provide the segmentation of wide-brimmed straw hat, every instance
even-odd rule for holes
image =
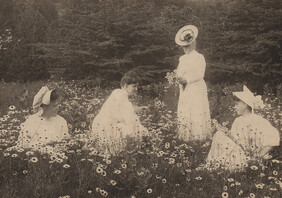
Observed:
[[[198,30],[196,26],[192,25],[187,25],[183,27],[182,27],[177,33],[175,37],[175,41],[177,45],[184,46],[191,44],[197,37],[198,35]]]
[[[233,92],[233,95],[237,97],[239,99],[245,103],[253,109],[262,108],[264,107],[263,103],[262,98],[260,95],[254,96],[254,94],[245,86],[243,86],[243,91],[239,92]]]
[[[53,90],[48,90],[50,89],[46,86],[43,86],[39,91],[34,97],[33,104],[33,110],[36,112],[38,112],[40,108],[41,104],[49,105],[50,104],[51,94]]]

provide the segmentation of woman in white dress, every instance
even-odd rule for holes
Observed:
[[[123,150],[126,145],[126,138],[133,138],[138,143],[144,135],[148,135],[148,132],[146,128],[142,126],[138,117],[135,112],[137,112],[141,110],[146,107],[133,107],[132,103],[129,101],[128,96],[134,93],[137,89],[138,84],[138,80],[135,73],[130,72],[125,74],[121,80],[121,89],[115,89],[103,105],[100,111],[94,120],[92,124],[92,128],[91,139],[96,141],[96,146],[100,152],[114,155],[118,153]]]
[[[274,146],[278,146],[280,142],[279,132],[265,119],[260,116],[253,113],[253,108],[258,108],[263,106],[262,101],[260,96],[255,97],[253,93],[244,85],[243,92],[234,92],[234,95],[240,100],[236,100],[235,109],[237,113],[240,117],[236,118],[231,128],[230,132],[219,131],[214,135],[210,151],[207,158],[207,162],[214,164],[217,163],[221,165],[225,168],[231,170],[241,169],[247,166],[247,163],[251,160],[255,160],[263,158],[272,148]]]
[[[179,58],[179,64],[176,71],[177,79],[180,89],[180,93],[178,107],[177,111],[178,119],[178,134],[179,138],[185,141],[204,140],[211,137],[210,112],[207,94],[207,89],[206,84],[203,78],[205,73],[206,64],[204,56],[196,51],[195,50],[196,41],[195,40],[198,34],[198,30],[195,26],[191,25],[187,25],[180,29],[176,35],[175,42],[179,45],[183,47],[185,54]]]
[[[56,90],[49,90],[47,86],[43,86],[40,90],[36,95],[33,102],[33,109],[36,113],[32,115],[23,123],[18,139],[17,143],[17,147],[26,148],[31,148],[37,150],[39,150],[46,146],[56,142],[60,142],[69,137],[68,129],[66,120],[57,114],[57,110],[59,101],[59,96]]]

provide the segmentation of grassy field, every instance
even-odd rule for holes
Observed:
[[[274,149],[271,153],[270,159],[256,163],[250,163],[245,172],[233,173],[221,170],[213,171],[204,166],[205,159],[209,150],[211,141],[187,143],[182,142],[175,138],[176,121],[176,113],[178,90],[176,86],[164,83],[141,86],[138,96],[132,98],[133,103],[140,105],[146,105],[151,107],[140,114],[141,121],[149,129],[152,138],[144,138],[141,147],[136,148],[132,142],[128,141],[128,149],[119,155],[114,157],[105,156],[97,152],[95,148],[83,149],[83,145],[88,139],[89,126],[106,98],[118,84],[108,88],[93,86],[93,81],[80,81],[58,81],[49,83],[60,89],[64,99],[61,104],[59,114],[67,120],[72,139],[71,141],[58,145],[53,145],[56,149],[44,154],[21,149],[15,150],[8,149],[16,140],[20,129],[20,125],[31,112],[33,97],[43,84],[47,83],[43,81],[23,84],[11,83],[0,83],[0,187],[1,198],[9,198],[44,197],[48,198],[67,197],[76,198],[99,197],[127,197],[131,198],[160,197],[175,198],[200,197],[280,197],[282,185],[281,162],[282,164],[281,146]],[[242,90],[242,83],[230,86],[223,85],[208,85],[208,90],[212,119],[217,120],[229,129],[235,117],[232,109],[232,91]],[[281,107],[277,98],[271,93],[266,85],[263,98],[266,105],[265,109],[257,113],[268,119],[281,133]]]

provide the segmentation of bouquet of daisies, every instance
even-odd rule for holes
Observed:
[[[168,81],[170,85],[178,85],[177,80],[176,70],[175,70],[171,72],[167,72],[166,77],[165,77]]]

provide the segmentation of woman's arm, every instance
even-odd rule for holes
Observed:
[[[190,64],[194,65],[190,68],[193,68],[193,70],[187,72],[187,81],[188,85],[190,83],[196,82],[204,78],[205,71],[206,65],[205,59],[203,55],[199,54],[199,55],[192,59],[191,60]]]
[[[269,153],[272,149],[274,147],[268,146],[266,147],[264,147],[260,150],[258,155],[260,156],[258,157],[263,157]]]
[[[61,135],[62,139],[66,139],[70,138],[70,135],[68,130],[67,121],[63,119],[62,121],[61,130]]]
[[[179,62],[179,64],[177,70],[177,75],[178,79],[177,80],[180,84],[184,84],[196,82],[204,78],[205,71],[206,65],[205,59],[203,55],[199,54],[194,56],[186,58],[185,56],[180,57]]]

